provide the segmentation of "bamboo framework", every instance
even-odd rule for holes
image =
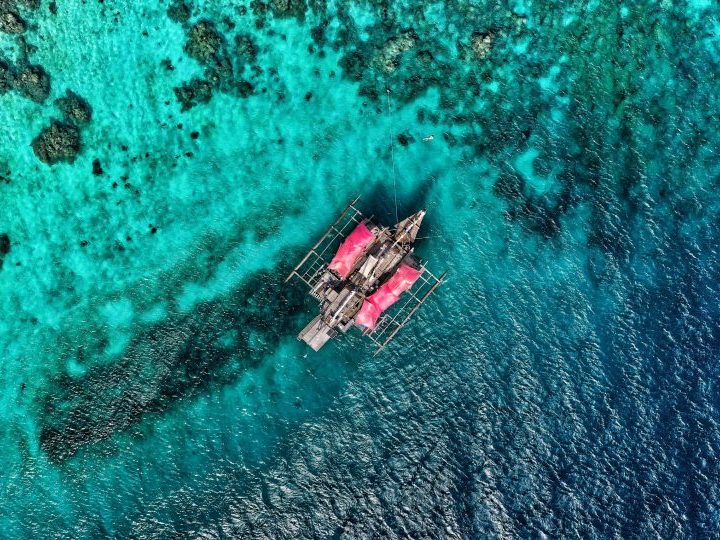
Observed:
[[[392,341],[395,336],[410,320],[414,314],[444,280],[447,273],[437,277],[422,264],[422,273],[411,289],[403,293],[403,299],[381,316],[374,330],[365,330],[362,334],[369,337],[377,347],[375,354],[379,353]]]
[[[311,295],[322,302],[324,298],[320,296],[317,285],[326,272],[329,263],[343,239],[360,223],[366,219],[356,205],[360,197],[353,200],[289,274],[285,281],[289,281],[294,276],[298,278],[308,287]],[[437,278],[415,255],[409,255],[420,264],[420,276],[410,289],[402,294],[399,301],[382,314],[373,330],[366,329],[361,332],[377,346],[375,354],[381,352],[394,338],[401,329],[406,326],[414,314],[444,280],[446,273]],[[330,338],[338,334],[333,330]],[[383,228],[383,234],[387,234],[387,229]]]
[[[363,218],[362,213],[354,206],[360,198],[358,196],[349,204],[338,218],[327,230],[286,278],[285,283],[294,276],[298,277],[312,290],[334,254],[334,251],[342,240]]]

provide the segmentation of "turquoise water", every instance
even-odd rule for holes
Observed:
[[[190,9],[120,1],[56,3],[10,2],[6,7],[26,22],[21,34],[0,33],[0,146],[0,234],[8,235],[0,273],[1,538],[254,538],[715,537],[720,526],[719,315],[718,87],[720,10],[710,2],[344,2],[340,1],[194,2]],[[283,284],[283,277],[349,200],[360,193],[362,209],[392,223],[396,192],[401,217],[422,207],[429,209],[418,250],[448,281],[392,346],[374,358],[370,344],[353,334],[313,355],[294,338],[316,308],[297,283]],[[52,166],[41,161],[31,145],[54,118],[78,135],[82,146]],[[70,89],[90,104],[93,119],[84,124],[66,116],[55,101]],[[50,79],[48,94],[19,75],[39,65]]]

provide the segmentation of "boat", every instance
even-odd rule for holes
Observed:
[[[445,279],[446,273],[437,278],[413,250],[426,210],[421,210],[390,227],[379,225],[373,221],[373,216],[365,217],[357,207],[359,197],[352,201],[287,277],[286,282],[295,276],[309,288],[309,294],[320,303],[320,313],[307,324],[297,337],[317,352],[332,338],[355,327],[376,345],[376,354],[385,348]]]

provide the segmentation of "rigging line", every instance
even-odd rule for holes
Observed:
[[[442,238],[442,236],[440,235],[427,235],[429,236],[416,237],[416,240],[430,239],[435,238]]]
[[[390,125],[389,131],[390,139],[391,154],[392,166],[393,188],[394,193],[395,213],[395,222],[398,223],[397,193],[396,188],[396,172],[394,156],[394,136],[392,128],[392,122],[390,116],[390,89],[386,86],[387,102],[387,114]]]

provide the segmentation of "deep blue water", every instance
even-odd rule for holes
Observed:
[[[416,2],[295,0],[149,3],[118,1],[71,3],[0,2],[0,378],[0,538],[716,538],[720,529],[720,325],[720,106],[720,8],[712,2]],[[347,203],[359,193],[364,211],[390,223],[416,210],[429,208],[418,249],[434,272],[448,271],[448,280],[393,344],[379,355],[356,333],[313,353],[294,338],[317,308],[299,285],[283,278]]]

